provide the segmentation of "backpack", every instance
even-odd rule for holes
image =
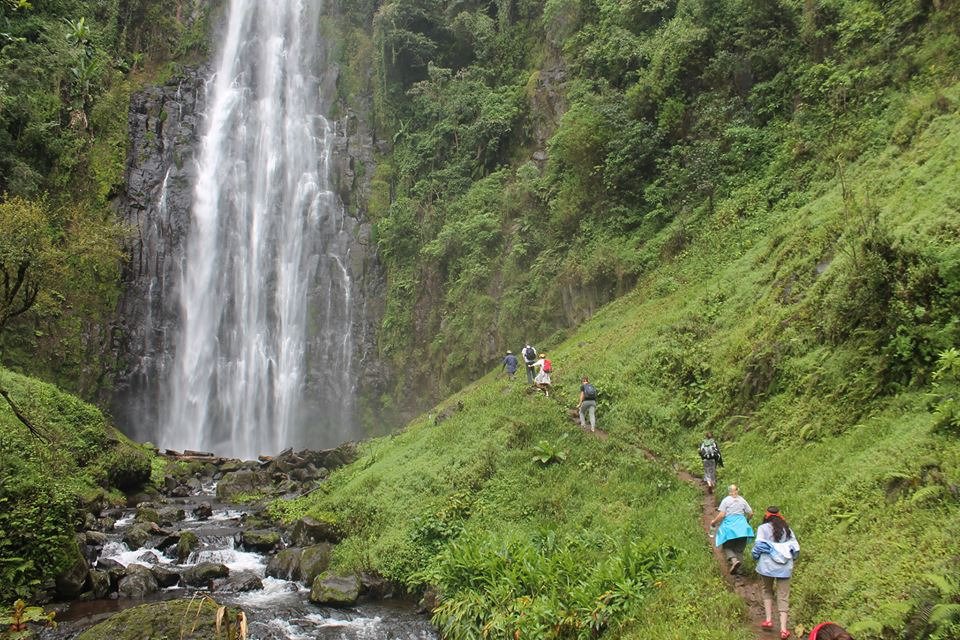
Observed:
[[[532,347],[528,346],[523,350],[523,354],[525,361],[530,362],[535,361],[537,356],[536,351]]]
[[[590,382],[583,385],[584,400],[596,400],[597,392],[594,386]]]
[[[719,458],[720,454],[718,446],[713,439],[703,441],[699,448],[699,454],[702,459],[706,459],[715,460]]]
[[[552,367],[551,362],[549,359],[544,359],[542,370],[544,372],[549,373],[552,371]]]

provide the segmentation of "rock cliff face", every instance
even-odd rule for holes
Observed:
[[[110,403],[117,426],[136,439],[158,441],[162,411],[168,395],[166,382],[177,347],[177,334],[181,316],[179,289],[195,187],[196,158],[203,131],[205,80],[211,72],[203,67],[190,69],[162,85],[149,88],[133,96],[129,114],[131,141],[126,173],[126,189],[119,201],[119,216],[131,228],[127,249],[129,259],[124,272],[124,289],[118,306],[112,345],[115,362],[113,393]],[[360,397],[377,397],[386,385],[384,369],[377,360],[376,331],[382,312],[383,275],[369,241],[371,229],[365,218],[365,200],[373,162],[374,140],[365,114],[349,112],[337,122],[332,181],[339,195],[359,224],[350,271],[360,290],[353,316],[357,369]],[[307,371],[304,394],[306,403],[315,396],[310,389],[319,383],[324,371]],[[324,73],[324,95],[333,96],[338,72],[334,66]],[[318,341],[317,332],[307,340]]]

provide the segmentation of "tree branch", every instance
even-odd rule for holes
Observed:
[[[27,417],[23,414],[10,397],[8,392],[4,389],[0,388],[0,395],[6,400],[14,414],[30,431],[36,438],[42,442],[49,444],[49,439],[32,424]]]

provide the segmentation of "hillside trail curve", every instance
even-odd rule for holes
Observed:
[[[777,636],[760,626],[765,617],[762,601],[761,587],[755,575],[738,575],[730,574],[728,564],[721,548],[714,545],[713,541],[709,534],[711,522],[716,514],[717,502],[714,494],[708,493],[702,480],[676,465],[667,463],[651,450],[642,446],[633,445],[641,452],[646,459],[659,465],[670,467],[677,479],[696,488],[701,497],[700,504],[701,508],[700,521],[707,543],[711,549],[719,570],[729,589],[744,602],[747,614],[746,627],[759,638],[773,638]],[[576,408],[568,409],[569,419],[587,435],[602,440],[607,440],[609,436],[606,432],[598,428],[594,431],[580,425],[579,414]]]

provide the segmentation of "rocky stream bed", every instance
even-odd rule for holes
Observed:
[[[353,459],[352,445],[326,451],[285,452],[272,459],[257,461],[224,460],[202,454],[178,455],[177,473],[166,476],[160,493],[131,495],[128,508],[112,508],[104,504],[90,504],[83,532],[77,534],[79,554],[72,568],[59,577],[54,589],[62,603],[47,606],[57,610],[58,627],[39,632],[45,640],[213,637],[212,628],[204,632],[199,612],[206,606],[230,608],[228,618],[242,610],[246,617],[248,639],[358,639],[425,640],[439,637],[425,616],[410,599],[397,598],[392,584],[373,574],[337,574],[328,570],[331,554],[342,534],[334,524],[303,517],[285,528],[267,519],[251,496],[293,497],[316,487],[331,470]]]

